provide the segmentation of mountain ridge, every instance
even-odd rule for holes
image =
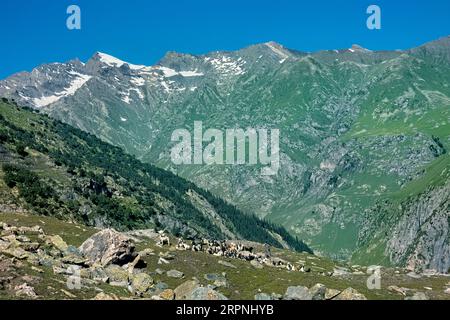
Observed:
[[[48,97],[60,99],[39,108],[51,116],[90,133],[135,155],[140,159],[176,173],[234,204],[243,210],[282,224],[293,234],[305,239],[316,252],[326,254],[338,259],[348,259],[357,250],[361,229],[368,223],[364,213],[372,210],[380,199],[388,198],[408,187],[409,182],[418,180],[436,158],[444,157],[444,151],[450,147],[449,108],[450,104],[448,44],[450,38],[446,37],[413,50],[395,51],[322,51],[307,55],[290,53],[274,44],[262,44],[227,52],[218,51],[201,56],[170,54],[151,67],[122,64],[118,67],[92,59],[84,66],[76,63],[41,66],[29,75],[14,76],[0,83],[0,94],[29,105]],[[282,133],[280,144],[281,169],[277,177],[261,178],[255,168],[243,166],[175,166],[170,162],[171,132],[179,127],[190,130],[196,120],[202,120],[207,127],[219,129],[241,127],[279,128]],[[71,88],[81,81],[83,76],[92,77],[73,94]]]

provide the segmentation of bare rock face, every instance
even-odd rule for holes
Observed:
[[[105,229],[93,235],[82,244],[79,249],[81,252],[91,265],[97,263],[105,266],[109,264],[114,264],[123,265],[132,261],[135,257],[134,251],[135,247],[130,238],[112,229]]]

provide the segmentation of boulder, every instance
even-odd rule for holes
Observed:
[[[198,280],[190,280],[183,283],[177,287],[174,291],[176,300],[186,300],[191,294],[194,289],[198,287],[199,283]]]
[[[145,273],[139,273],[135,275],[134,275],[132,280],[131,287],[131,291],[135,293],[137,295],[141,295],[147,292],[149,288],[153,285],[153,278],[149,275]]]
[[[326,288],[324,297],[325,297],[326,300],[329,300],[334,298],[341,293],[341,291],[336,289],[334,289]]]
[[[322,284],[318,283],[309,289],[309,293],[311,296],[313,301],[314,300],[325,300],[326,287]]]
[[[290,286],[292,287],[288,287],[284,297],[285,300],[312,300],[312,297],[308,289],[308,288],[301,286]]]
[[[166,289],[160,293],[159,296],[161,299],[166,300],[174,300],[175,296],[175,294],[173,290],[169,289]]]
[[[350,287],[343,291],[332,300],[367,300],[365,296],[354,289]]]
[[[115,265],[109,265],[106,269],[105,267],[105,272],[108,277],[110,285],[116,286],[127,287],[129,282],[129,276],[128,272],[119,266]]]
[[[46,242],[50,245],[54,247],[59,250],[59,251],[64,252],[68,249],[68,247],[67,243],[63,240],[61,236],[57,235],[52,235],[54,236],[47,236],[46,238]]]
[[[80,251],[88,261],[89,264],[99,263],[104,266],[111,264],[123,265],[132,261],[135,257],[134,251],[135,247],[130,238],[112,229],[105,229],[93,235],[82,244],[79,249]]]

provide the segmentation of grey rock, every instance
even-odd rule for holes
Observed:
[[[89,264],[99,263],[105,266],[109,264],[114,264],[123,265],[134,260],[135,256],[134,251],[134,245],[128,237],[112,229],[105,229],[93,235],[82,244],[79,249],[87,260]]]
[[[152,277],[145,273],[139,273],[135,275],[134,274],[131,284],[131,291],[138,295],[140,295],[146,293],[150,288],[153,284],[153,280]]]
[[[290,286],[292,287],[288,287],[284,296],[285,301],[286,300],[312,300],[312,297],[307,287],[301,286]]]
[[[174,291],[176,300],[186,300],[191,295],[192,291],[199,286],[199,282],[196,280],[190,280],[183,283],[177,287]]]
[[[367,300],[365,296],[354,289],[350,287],[341,292],[341,293],[334,298],[332,299],[335,300]]]
[[[184,273],[181,272],[177,270],[168,270],[170,271],[166,271],[168,272],[166,273],[168,277],[175,278],[180,278],[184,277]]]
[[[309,292],[312,298],[312,300],[325,300],[326,287],[322,284],[317,284],[315,285],[309,289]]]

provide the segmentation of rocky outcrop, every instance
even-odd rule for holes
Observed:
[[[450,228],[449,224],[450,218],[450,182],[447,185],[429,190],[416,199],[410,201],[404,204],[405,207],[403,217],[396,223],[386,247],[386,252],[393,263],[406,266],[412,270],[421,271],[425,269],[432,269],[445,273],[450,270]]]
[[[132,261],[135,257],[134,251],[135,247],[130,238],[112,229],[105,229],[95,234],[88,239],[80,246],[79,250],[88,260],[91,265],[97,263],[105,266],[109,264],[115,264],[122,265]]]

